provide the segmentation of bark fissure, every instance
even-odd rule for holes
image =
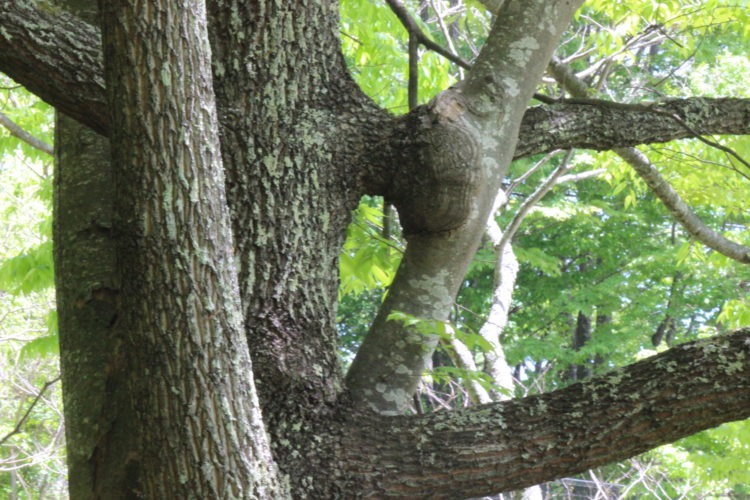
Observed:
[[[127,388],[135,416],[136,463],[139,470],[138,493],[148,498],[246,498],[282,496],[255,392],[249,355],[241,325],[238,285],[232,252],[233,244],[225,195],[204,6],[198,0],[135,3],[127,1],[101,2],[106,76],[112,123],[112,153],[115,176],[115,229],[122,285],[121,302],[123,312],[116,325],[126,346]],[[166,452],[171,460],[159,460]]]

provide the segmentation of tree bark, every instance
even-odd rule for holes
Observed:
[[[412,334],[386,321],[390,309],[438,319],[445,315],[484,225],[506,165],[513,157],[582,144],[592,148],[685,137],[689,132],[661,115],[632,109],[557,103],[523,112],[555,42],[575,7],[569,2],[503,2],[506,11],[468,81],[400,119],[388,115],[365,98],[349,78],[339,48],[336,2],[208,1],[213,75],[210,71],[202,1],[105,2],[108,100],[104,96],[98,31],[66,14],[21,1],[0,3],[0,68],[74,117],[112,137],[115,161],[116,207],[109,230],[105,209],[93,202],[94,223],[67,227],[61,210],[58,260],[71,266],[60,275],[61,297],[73,318],[66,328],[89,321],[103,337],[84,351],[76,337],[64,347],[67,387],[80,387],[71,415],[100,418],[76,455],[83,484],[113,482],[94,493],[106,499],[143,494],[151,498],[251,496],[262,498],[355,498],[360,497],[453,498],[516,489],[631,455],[719,423],[748,416],[748,331],[675,349],[627,369],[556,393],[453,413],[414,417],[355,413],[342,380],[335,349],[336,258],[351,210],[362,193],[384,194],[398,206],[407,231],[409,253],[370,343],[349,379],[354,397],[380,412],[400,413],[432,340],[418,339],[402,353]],[[663,105],[702,112],[689,126],[700,133],[747,133],[750,100],[681,100]],[[87,275],[72,260],[73,246],[91,242],[91,258],[110,266],[107,238],[114,232],[120,275]],[[69,177],[61,155],[58,208],[69,202],[71,218],[79,214],[76,194],[98,196],[109,191]],[[553,30],[534,39],[537,21],[553,20]],[[71,433],[81,433],[87,422],[71,422]],[[253,396],[253,373],[258,380],[259,398]],[[84,358],[78,371],[72,366],[78,353]],[[90,377],[93,371],[105,372],[106,381]],[[388,397],[368,398],[367,389]],[[213,79],[219,123],[214,115]],[[593,125],[575,121],[584,115]]]
[[[513,156],[520,125],[526,106],[559,38],[580,2],[509,2],[501,9],[503,22],[494,25],[483,50],[466,79],[456,89],[443,92],[419,113],[410,115],[415,147],[407,158],[407,170],[396,177],[385,194],[395,203],[408,243],[404,257],[384,303],[374,321],[347,374],[347,383],[356,402],[381,413],[398,414],[406,409],[437,341],[437,335],[425,335],[391,319],[391,313],[398,312],[428,320],[445,321],[471,258],[475,253],[502,179]],[[550,20],[542,26],[537,21],[541,18]],[[504,77],[497,78],[501,67]]]
[[[117,257],[121,272],[121,312],[116,326],[127,374],[127,388],[132,411],[117,418],[133,418],[136,455],[128,458],[138,476],[130,491],[147,498],[279,498],[285,495],[277,477],[254,388],[252,368],[243,330],[229,216],[226,203],[211,71],[205,5],[199,0],[134,2],[121,0],[100,2],[106,79],[113,128],[111,135],[115,185],[115,224]]]
[[[117,316],[117,299],[119,288],[112,231],[114,186],[109,161],[109,145],[107,139],[59,112],[55,127],[54,221],[53,232],[56,289],[67,450],[69,497],[79,499],[120,498],[134,481],[129,471],[133,430],[126,419],[116,420],[117,408],[125,403],[122,373],[112,369],[118,348],[113,326]]]
[[[97,131],[107,134],[109,125],[105,100],[99,36],[98,30],[66,13],[37,7],[27,0],[0,3],[2,26],[0,33],[0,69],[49,103]],[[688,123],[692,132],[664,114],[650,112],[643,107],[639,109],[588,104],[560,103],[532,107],[527,110],[522,123],[514,159],[545,153],[555,149],[591,149],[602,150],[695,137],[695,133],[703,135],[722,134],[750,134],[750,99],[732,98],[698,98],[668,99],[657,103],[659,110],[681,117]],[[323,9],[324,16],[315,25],[328,26],[336,18]],[[358,119],[346,116],[351,125],[367,123],[372,119],[365,116]],[[235,22],[233,30],[248,30],[239,20]],[[224,71],[233,66],[218,63]],[[369,136],[374,139],[380,134],[374,130]],[[388,170],[378,173],[381,178],[388,175]],[[217,61],[225,56],[217,51]],[[346,76],[347,87],[351,85],[350,77]],[[307,49],[315,49],[313,45],[304,44]],[[244,69],[256,71],[256,67]]]
[[[113,327],[118,313],[117,300],[119,285],[112,227],[114,215],[114,186],[107,139],[57,110],[55,126],[55,153],[53,231],[56,289],[65,421],[69,497],[77,499],[122,498],[136,482],[129,458],[134,454],[132,436],[134,431],[128,419],[117,419],[118,408],[127,407],[124,373],[114,369],[119,344]],[[96,19],[97,10],[95,0],[68,0],[59,2],[61,6],[92,22]]]
[[[341,462],[349,473],[347,484],[356,485],[362,495],[380,498],[439,499],[475,497],[514,490],[573,474],[629,457],[721,423],[714,410],[719,407],[732,421],[750,417],[750,328],[731,334],[679,345],[659,355],[554,392],[506,402],[420,416],[390,417],[365,416],[353,419],[342,441]]]

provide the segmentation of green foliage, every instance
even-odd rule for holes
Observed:
[[[10,135],[0,126],[0,377],[4,382],[0,387],[0,437],[11,431],[47,381],[55,379],[59,370],[57,354],[58,344],[56,315],[51,287],[53,282],[51,230],[51,202],[52,198],[51,159],[47,154],[33,149]],[[0,498],[66,498],[66,483],[60,387],[57,382],[32,409],[20,431],[7,440],[0,451],[0,491]],[[27,131],[50,144],[52,140],[52,116],[50,108],[0,74],[0,110]],[[12,475],[16,485],[11,488]]]
[[[403,250],[400,243],[395,240],[387,240],[382,236],[383,216],[382,210],[376,206],[377,200],[369,198],[361,203],[353,215],[353,220],[348,229],[346,242],[340,255],[340,297],[350,294],[357,295],[367,290],[389,287],[401,258]]]
[[[52,241],[48,241],[27,250],[22,254],[5,259],[0,266],[0,288],[15,294],[20,293],[27,294],[53,287],[54,281],[52,258]]]
[[[408,94],[407,90],[408,76],[408,35],[398,19],[383,0],[344,0],[340,4],[342,43],[343,52],[354,77],[364,92],[383,107],[395,113],[404,113],[408,111]],[[421,51],[419,79],[419,102],[423,103],[428,101],[437,93],[447,88],[455,81],[449,71],[450,63],[440,56],[431,52]],[[424,31],[429,33],[431,28],[422,24]]]

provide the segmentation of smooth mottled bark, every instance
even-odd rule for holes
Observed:
[[[480,55],[466,79],[456,89],[443,92],[419,113],[411,116],[413,144],[418,145],[406,158],[408,169],[393,180],[385,194],[396,206],[408,242],[404,257],[388,294],[358,352],[347,375],[347,384],[357,402],[381,413],[398,414],[405,410],[437,342],[437,335],[426,335],[389,318],[394,311],[423,319],[442,321],[446,319],[470,260],[474,256],[502,179],[512,158],[523,114],[559,38],[580,2],[539,2],[508,2],[501,10],[502,23],[495,24]]]

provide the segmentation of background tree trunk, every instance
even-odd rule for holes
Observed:
[[[53,233],[57,304],[63,386],[69,489],[70,497],[75,499],[122,498],[132,494],[137,481],[129,460],[134,454],[133,429],[128,418],[117,418],[120,409],[127,406],[123,375],[115,361],[119,348],[114,328],[118,312],[117,301],[119,282],[112,228],[114,213],[114,184],[110,161],[109,141],[89,128],[57,111],[55,127],[54,220]],[[59,4],[92,24],[96,19],[97,8],[94,0],[61,0]]]

